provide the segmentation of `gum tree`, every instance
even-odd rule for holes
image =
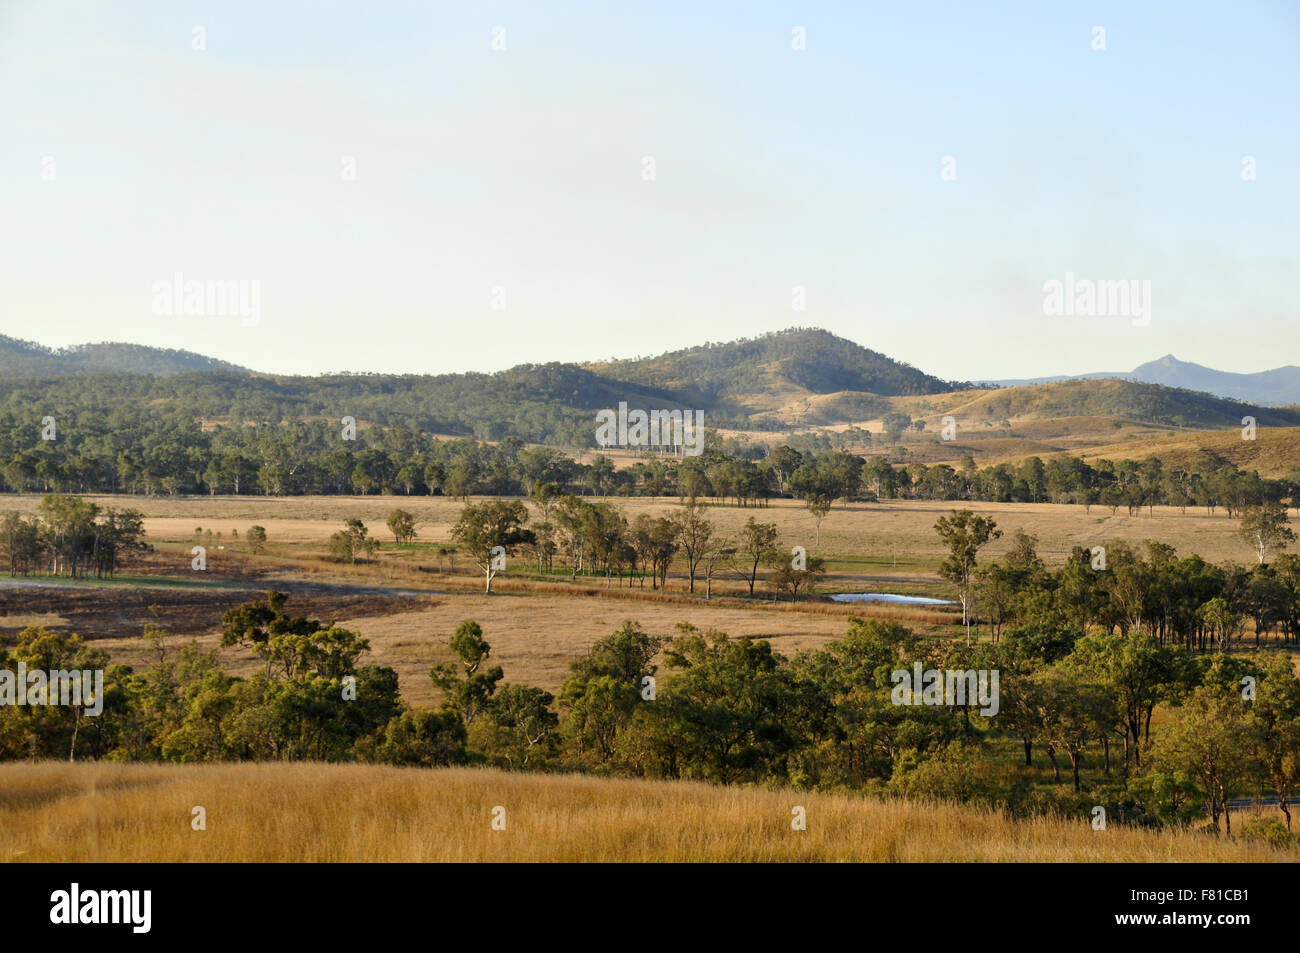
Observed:
[[[1286,508],[1279,502],[1266,502],[1258,505],[1244,507],[1239,511],[1240,519],[1239,536],[1252,546],[1257,555],[1259,564],[1264,565],[1269,555],[1275,550],[1283,549],[1297,537],[1288,524],[1289,520]]]
[[[394,535],[396,544],[410,543],[416,535],[416,520],[413,514],[401,509],[395,509],[389,513],[386,523],[389,530]]]
[[[753,594],[759,566],[771,560],[776,553],[778,534],[775,523],[758,523],[750,516],[740,533],[736,556],[737,566],[748,584],[749,594]]]
[[[701,507],[697,500],[691,499],[684,507],[682,516],[679,522],[680,528],[677,539],[681,550],[685,558],[689,582],[689,591],[694,594],[694,587],[700,564],[708,551],[714,530],[713,524],[705,518]]]
[[[969,510],[953,510],[951,516],[940,517],[935,524],[935,529],[941,539],[949,548],[951,554],[940,564],[939,571],[941,577],[955,584],[959,589],[964,624],[969,632],[969,610],[972,588],[972,579],[977,563],[978,550],[992,539],[999,538],[1002,534],[993,520],[976,514]]]
[[[1249,727],[1260,767],[1278,796],[1279,807],[1285,818],[1287,829],[1292,827],[1291,805],[1300,786],[1300,684],[1288,653],[1277,653],[1267,658],[1259,684],[1258,696],[1250,705]]]
[[[518,545],[534,541],[534,534],[524,526],[529,516],[527,506],[521,501],[492,500],[483,503],[466,505],[452,531],[452,538],[468,552],[485,575],[485,592],[491,594],[493,580],[501,567],[497,559],[501,551],[508,553]]]

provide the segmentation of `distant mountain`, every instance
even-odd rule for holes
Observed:
[[[190,371],[217,371],[249,373],[245,368],[185,350],[166,349],[134,344],[106,342],[55,349],[0,334],[0,376],[19,377],[40,377],[87,373],[126,373],[164,376]]]
[[[798,328],[731,342],[706,344],[650,357],[587,363],[525,364],[496,372],[429,375],[366,373],[290,377],[250,371],[193,353],[126,344],[98,344],[58,350],[0,336],[0,411],[22,407],[28,418],[41,407],[61,407],[73,419],[82,407],[93,415],[108,407],[213,425],[297,421],[348,416],[379,426],[401,425],[444,435],[472,435],[482,440],[516,439],[572,447],[592,446],[596,413],[625,401],[634,410],[689,408],[706,412],[710,426],[728,430],[774,432],[849,425],[879,432],[882,417],[893,410],[937,426],[946,414],[962,420],[965,433],[1008,441],[1006,454],[1032,436],[1035,453],[1137,437],[1140,428],[1209,430],[1239,426],[1242,416],[1252,414],[1263,428],[1300,427],[1300,408],[1270,408],[1185,388],[1125,379],[1080,380],[997,388],[945,381],[821,329]],[[1147,372],[1161,372],[1157,361]]]
[[[1300,409],[1285,407],[1265,407],[1183,388],[1108,377],[1100,379],[1070,379],[1007,387],[955,395],[946,411],[969,420],[1063,420],[1069,418],[1122,420],[1179,428],[1239,428],[1242,415],[1254,415],[1261,426],[1280,427],[1300,426]]]
[[[1104,372],[991,382],[1000,386],[1020,386],[1074,380],[1117,379],[1159,384],[1169,387],[1186,389],[1267,406],[1281,406],[1300,405],[1300,367],[1289,365],[1265,371],[1247,374],[1219,371],[1196,363],[1180,361],[1171,354],[1141,365],[1130,372]]]
[[[949,393],[959,387],[821,329],[796,328],[721,344],[710,343],[667,353],[655,357],[587,364],[583,366],[601,375],[689,396],[698,404],[723,404],[755,411],[779,406],[795,395],[825,395],[846,392],[891,397]]]

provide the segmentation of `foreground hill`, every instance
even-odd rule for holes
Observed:
[[[534,775],[470,769],[404,769],[367,765],[259,764],[170,766],[42,762],[0,764],[0,858],[10,861],[257,861],[290,862],[381,861],[1134,861],[1139,862],[1300,860],[1300,853],[1189,832],[1156,833],[1117,827],[1094,832],[1087,821],[1013,820],[995,811],[950,805],[712,786],[696,783],[616,780],[568,775]],[[792,808],[806,808],[807,830],[791,830]],[[195,805],[206,811],[206,831],[190,829]],[[505,830],[491,829],[492,811],[505,808]]]

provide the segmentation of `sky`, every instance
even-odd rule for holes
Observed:
[[[108,340],[182,348],[274,373],[494,371],[522,363],[628,358],[796,327],[820,327],[949,380],[976,380],[1126,370],[1165,354],[1239,373],[1300,362],[1300,4],[1289,2],[768,3],[764,2],[476,3],[0,0],[0,333],[57,347]],[[1137,281],[1145,314],[1049,313],[1047,282]],[[207,292],[234,280],[248,297],[225,302]]]

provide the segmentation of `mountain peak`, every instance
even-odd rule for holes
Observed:
[[[1221,371],[1193,362],[1179,360],[1171,353],[1138,366],[1130,372],[1097,372],[1071,376],[995,381],[1001,386],[1045,383],[1062,380],[1112,378],[1158,384],[1266,406],[1300,405],[1300,368],[1289,365],[1255,373],[1238,373]]]
[[[955,388],[949,383],[820,328],[793,327],[754,337],[681,349],[652,357],[585,365],[589,368],[610,372],[625,381],[669,389],[684,389],[722,398],[752,393],[757,389],[788,394],[794,390],[821,395],[843,392],[860,392],[886,396],[896,396],[947,393]]]

